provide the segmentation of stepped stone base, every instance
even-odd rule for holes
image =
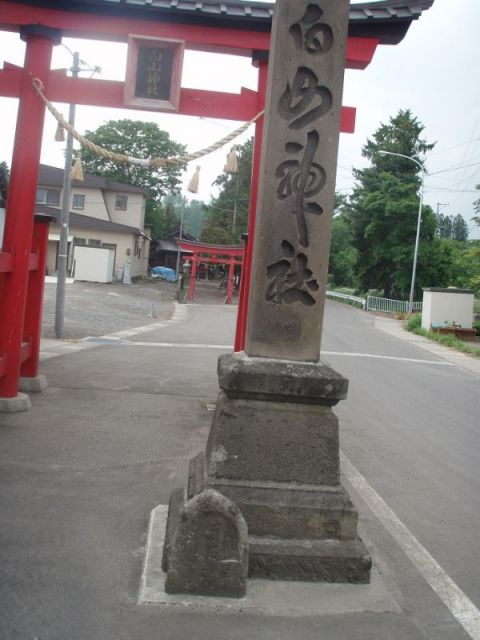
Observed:
[[[207,476],[205,472],[205,457],[203,452],[191,460],[187,492],[188,500],[210,486],[225,496],[239,507],[247,523],[249,535],[296,539],[300,538],[353,540],[356,536],[358,513],[350,498],[341,485],[333,486],[302,485],[291,483],[266,482],[262,483],[219,479]]]
[[[191,460],[186,488],[175,491],[171,498],[162,566],[168,575],[166,589],[170,592],[179,592],[232,595],[244,593],[245,558],[249,576],[282,580],[368,583],[370,579],[371,558],[357,534],[358,513],[350,498],[339,482],[338,420],[330,408],[346,395],[348,382],[323,363],[305,363],[247,357],[244,353],[219,358],[219,381],[221,389],[205,452]],[[198,548],[203,561],[193,563],[192,549]],[[214,587],[206,577],[207,572],[214,576]],[[197,517],[198,505],[203,505],[203,516]],[[175,578],[183,572],[188,577],[182,581]],[[229,563],[233,571],[224,573]],[[230,549],[226,556],[221,545]]]
[[[249,576],[277,580],[289,580],[336,583],[345,583],[366,584],[370,583],[371,557],[360,539],[345,541],[327,539],[323,540],[287,540],[250,536],[249,541]]]

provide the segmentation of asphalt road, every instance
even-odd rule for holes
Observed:
[[[425,351],[393,338],[375,329],[373,316],[337,303],[328,303],[323,350],[339,353],[324,355],[332,366],[350,380],[348,399],[336,407],[341,423],[341,449],[408,528],[471,600],[480,608],[480,554],[476,545],[480,528],[480,422],[479,377],[459,367],[442,366],[444,362]],[[429,362],[347,356],[342,354],[351,352],[424,360]]]
[[[171,491],[185,482],[188,460],[205,446],[212,414],[207,408],[217,395],[216,360],[233,342],[236,307],[200,305],[182,307],[173,322],[149,322],[143,333],[124,334],[120,340],[87,343],[90,348],[44,361],[42,367],[50,385],[46,392],[34,397],[30,413],[0,416],[0,511],[3,524],[0,533],[0,640],[184,640],[189,637],[198,640],[292,640],[461,640],[469,637],[423,576],[422,569],[409,559],[378,515],[366,504],[366,495],[343,479],[361,513],[361,533],[401,613],[364,613],[299,617],[192,611],[187,608],[140,607],[136,604],[149,511],[156,505],[166,503]],[[349,398],[335,408],[340,418],[342,451],[408,530],[446,572],[473,603],[480,608],[480,555],[475,547],[480,517],[479,377],[374,328],[372,316],[344,305],[328,302],[322,351],[329,364],[350,379]]]

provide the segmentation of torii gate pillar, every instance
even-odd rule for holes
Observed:
[[[5,222],[3,252],[10,254],[13,261],[12,270],[4,274],[3,290],[0,299],[0,351],[6,359],[6,374],[0,378],[0,401],[8,404],[11,411],[17,403],[17,410],[29,409],[28,397],[18,392],[27,291],[29,264],[34,222],[34,213],[45,110],[45,106],[32,89],[32,78],[37,77],[45,82],[49,75],[53,46],[61,41],[60,30],[37,25],[29,25],[21,28],[21,37],[27,44],[20,91],[18,113]]]

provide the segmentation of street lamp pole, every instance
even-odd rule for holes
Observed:
[[[412,314],[413,308],[413,302],[415,286],[418,254],[421,223],[423,202],[424,182],[426,171],[422,163],[421,163],[413,157],[402,154],[381,150],[377,153],[381,155],[389,155],[403,158],[413,162],[421,169],[421,183],[417,224],[415,245],[413,262],[412,275],[408,307],[408,313]]]

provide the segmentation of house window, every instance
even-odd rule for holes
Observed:
[[[72,208],[75,209],[79,210],[83,210],[85,205],[85,195],[81,194],[73,194],[72,201]]]
[[[54,189],[42,188],[38,188],[36,196],[36,203],[39,203],[54,206],[59,206],[60,202],[60,190]]]
[[[87,240],[85,238],[75,237],[74,238],[74,245],[79,246],[84,246],[87,244]]]
[[[95,239],[89,239],[88,241],[88,245],[94,247],[101,247],[102,243],[101,244],[101,240]]]
[[[134,256],[140,259],[141,253],[139,242],[138,239],[135,239],[134,252]]]
[[[125,211],[127,208],[128,197],[126,195],[120,194],[116,194],[115,207],[116,210],[120,210]]]

